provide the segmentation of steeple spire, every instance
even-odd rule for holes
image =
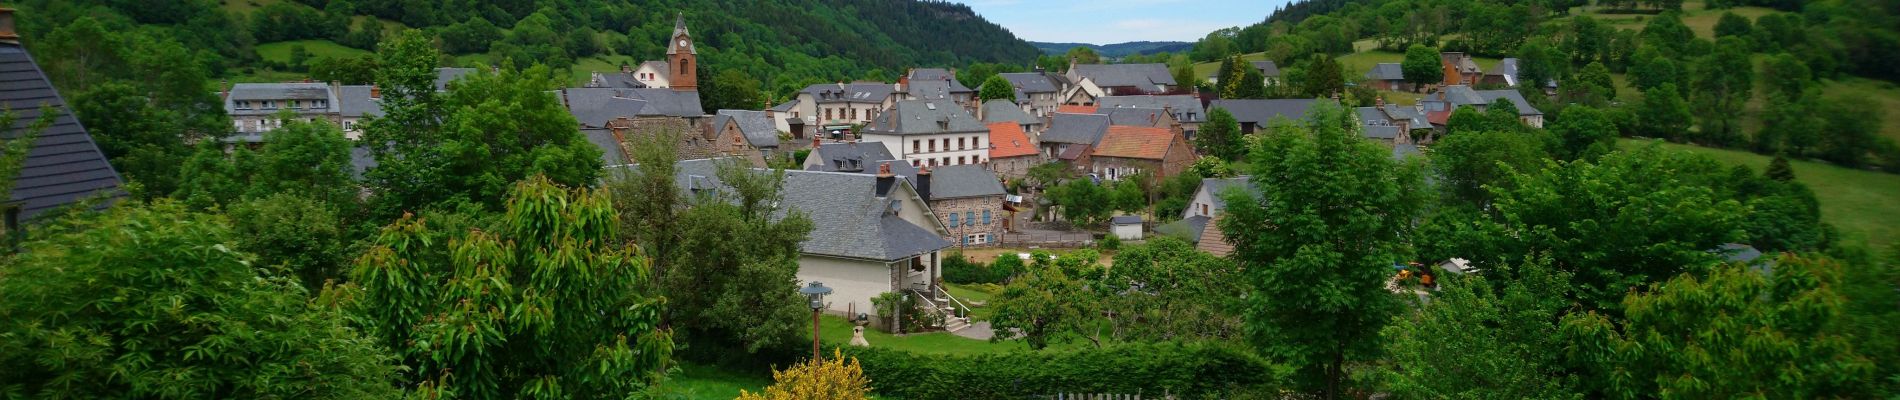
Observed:
[[[671,55],[682,53],[696,54],[696,44],[691,40],[691,36],[684,20],[683,12],[677,15],[675,29],[673,33],[669,38],[666,54]]]

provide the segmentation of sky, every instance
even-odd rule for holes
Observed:
[[[1292,0],[953,0],[967,5],[984,18],[1006,28],[1022,39],[1043,42],[1071,42],[1106,44],[1134,41],[1194,41],[1217,29],[1249,25],[1263,20],[1277,7]]]

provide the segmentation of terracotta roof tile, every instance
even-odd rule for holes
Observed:
[[[1162,128],[1127,126],[1111,126],[1094,152],[1095,156],[1160,160],[1165,157],[1174,136],[1172,131]]]
[[[1057,110],[1058,113],[1083,114],[1098,114],[1098,107],[1094,106],[1066,105],[1060,105]]]
[[[1028,139],[1026,134],[1020,125],[1012,122],[989,123],[989,142],[991,146],[989,158],[993,159],[1032,155],[1038,154],[1037,149]]]

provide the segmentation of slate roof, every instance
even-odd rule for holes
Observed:
[[[1109,96],[1098,99],[1099,107],[1107,109],[1131,107],[1148,108],[1164,108],[1170,110],[1178,120],[1184,123],[1195,123],[1206,122],[1206,111],[1198,97],[1191,95],[1138,95],[1136,96]]]
[[[774,219],[783,218],[795,210],[813,221],[813,228],[800,246],[803,254],[884,261],[894,261],[946,248],[952,245],[932,230],[906,221],[892,211],[894,200],[880,196],[876,175],[809,171],[786,171],[778,209],[773,214]],[[716,176],[716,161],[682,162],[675,182],[686,189],[723,187]]]
[[[334,94],[328,84],[321,83],[284,82],[286,83],[236,83],[230,88],[224,101],[224,109],[231,115],[271,115],[282,111],[328,113],[336,112],[337,102]],[[250,109],[240,109],[236,107],[238,101],[252,101]],[[293,109],[284,100],[301,100],[300,108]],[[258,102],[268,100],[277,102],[273,108],[265,108]],[[325,101],[325,108],[312,108],[314,101]]]
[[[813,168],[820,171],[841,172],[857,172],[865,170],[875,171],[875,161],[895,159],[886,147],[878,142],[855,142],[851,143],[826,143],[818,146],[806,157],[816,157],[821,163]],[[856,168],[853,167],[852,161],[856,161]]]
[[[1495,76],[1506,77],[1507,84],[1515,85],[1518,73],[1518,59],[1514,58],[1504,58],[1490,71],[1485,72],[1485,76]]]
[[[1251,122],[1257,125],[1264,125],[1274,117],[1284,117],[1290,120],[1298,121],[1304,119],[1307,112],[1318,100],[1310,99],[1238,99],[1236,100],[1215,100],[1208,107],[1213,108],[1224,108],[1234,115],[1237,121],[1245,123]]]
[[[1098,86],[1103,88],[1132,86],[1147,89],[1157,85],[1163,85],[1172,86],[1177,84],[1165,64],[1150,63],[1148,64],[1079,64],[1073,66],[1071,73],[1079,77],[1090,79]]]
[[[737,124],[740,131],[753,146],[761,148],[776,148],[779,144],[778,130],[775,125],[764,111],[736,110],[719,110],[712,120],[712,129],[723,129],[729,121]]]
[[[1069,161],[1074,161],[1091,154],[1092,145],[1086,144],[1062,144],[1057,156],[1058,159]]]
[[[1116,225],[1140,224],[1142,221],[1141,217],[1132,215],[1123,215],[1121,216],[1116,216],[1111,218],[1111,224]]]
[[[633,75],[616,71],[610,72],[593,72],[586,87],[603,88],[646,88],[647,85],[637,79]]]
[[[1485,99],[1487,104],[1496,102],[1500,99],[1510,100],[1517,109],[1520,116],[1542,115],[1541,111],[1535,108],[1522,96],[1521,92],[1514,90],[1504,89],[1506,90],[1491,90],[1477,91],[1478,95]]]
[[[678,14],[676,21],[676,25],[672,35],[669,35],[665,43],[668,49],[665,54],[672,55],[678,53],[678,47],[673,44],[674,38],[684,35],[690,37],[690,33],[683,18],[683,14]],[[697,54],[696,47],[696,41],[689,41],[689,45],[686,50],[690,54]]]
[[[1417,146],[1413,144],[1401,143],[1399,144],[1395,144],[1392,151],[1392,156],[1394,160],[1402,160],[1408,157],[1421,155],[1421,154]]]
[[[895,85],[883,83],[856,83],[840,84],[835,83],[831,84],[818,84],[809,86],[801,92],[810,95],[818,104],[833,103],[882,103],[896,91]]]
[[[351,152],[352,177],[356,179],[362,179],[367,171],[377,166],[378,164],[368,146],[358,146],[352,147]]]
[[[929,201],[948,199],[989,196],[1001,196],[1006,194],[1004,187],[996,175],[980,165],[971,164],[938,167],[930,169],[929,188]],[[906,164],[901,161],[896,164]]]
[[[1477,65],[1473,59],[1466,54],[1461,52],[1445,52],[1440,54],[1442,63],[1449,63],[1461,73],[1482,73],[1481,68]]]
[[[1107,109],[1105,114],[1109,116],[1111,126],[1166,127],[1165,122],[1158,117],[1167,113],[1164,109],[1156,108],[1137,108],[1129,107]]]
[[[1449,102],[1451,110],[1461,106],[1468,106],[1481,107],[1486,106],[1500,99],[1510,100],[1518,110],[1520,116],[1542,115],[1541,111],[1536,109],[1516,90],[1512,89],[1490,90],[1475,90],[1466,85],[1451,85],[1443,87],[1437,92],[1430,95],[1431,99]]]
[[[1354,110],[1363,125],[1385,125],[1391,122],[1389,118],[1382,109],[1375,107],[1355,107]]]
[[[1182,239],[1192,244],[1197,243],[1201,240],[1202,233],[1212,218],[1205,216],[1196,215],[1177,221],[1156,227],[1156,232],[1166,235]]]
[[[1041,120],[1022,110],[1021,106],[1005,99],[993,99],[982,104],[983,110],[982,123],[1010,122],[1020,125],[1038,125],[1043,124]]]
[[[964,110],[961,106],[950,100],[907,100],[898,102],[889,110],[882,113],[866,127],[866,134],[907,135],[920,135],[965,132],[987,132],[987,127]]]
[[[1240,176],[1233,178],[1204,178],[1200,190],[1207,191],[1210,195],[1213,209],[1224,210],[1226,205],[1224,195],[1231,188],[1237,188],[1257,198],[1261,195],[1255,186],[1251,185],[1248,176]]]
[[[663,77],[670,76],[670,66],[669,62],[656,60],[654,61],[648,61],[644,62],[635,68],[645,67],[654,69],[659,76]]]
[[[925,98],[942,98],[949,95],[972,93],[976,92],[962,83],[949,71],[939,68],[914,68],[909,71],[907,91],[913,96]]]
[[[1109,116],[1097,114],[1079,114],[1057,113],[1052,115],[1050,126],[1040,135],[1039,140],[1044,143],[1066,143],[1092,145],[1099,141],[1106,132],[1110,125]]]
[[[1396,122],[1399,120],[1409,120],[1409,126],[1415,129],[1422,129],[1429,128],[1431,124],[1424,113],[1419,112],[1415,107],[1404,106],[1393,104],[1386,104],[1384,108],[1385,113]]]
[[[1395,139],[1400,135],[1400,130],[1398,126],[1384,125],[1376,126],[1365,126],[1362,133],[1364,137],[1372,139],[1384,139],[1388,140]]]
[[[1059,87],[1055,79],[1044,73],[1030,72],[1022,73],[1002,73],[998,74],[1023,93],[1050,93],[1059,91]]]
[[[21,220],[31,220],[43,213],[100,194],[116,198],[123,195],[121,178],[33,59],[23,47],[14,43],[0,43],[0,106],[12,111],[15,115],[14,125],[0,134],[10,139],[19,137],[27,126],[33,123],[41,116],[41,106],[49,107],[58,113],[52,124],[41,132],[28,151],[19,174],[14,181],[10,199],[4,199],[8,204],[18,202]]]
[[[1173,131],[1161,128],[1126,126],[1110,126],[1098,145],[1094,152],[1095,156],[1157,160],[1164,159],[1174,138]]]
[[[610,129],[599,128],[581,129],[586,139],[602,151],[601,159],[603,167],[609,167],[629,164],[629,159],[622,151],[619,142]]]
[[[770,111],[782,113],[790,113],[798,104],[798,100],[794,99],[768,109]]]
[[[436,69],[437,77],[434,83],[436,90],[441,91],[447,90],[449,84],[454,81],[477,71],[475,68],[456,68],[444,67]]]
[[[1252,64],[1254,68],[1260,71],[1266,77],[1277,77],[1281,75],[1281,72],[1276,63],[1270,60],[1263,60],[1261,61],[1253,61]]]
[[[1389,81],[1396,80],[1405,80],[1401,63],[1378,63],[1369,71],[1365,75],[1366,78],[1374,80],[1385,80]]]
[[[371,98],[372,87],[368,85],[346,85],[339,87],[337,98],[339,115],[348,118],[355,117],[378,116],[383,115],[379,99]]]
[[[988,123],[990,129],[989,142],[992,146],[989,155],[990,159],[1037,155],[1038,151],[1028,138],[1021,125],[1008,122]]]
[[[585,126],[604,127],[606,122],[618,117],[661,116],[692,118],[704,116],[698,93],[694,91],[675,91],[670,89],[656,88],[637,89],[631,88],[568,88],[562,90],[562,100],[572,114]]]

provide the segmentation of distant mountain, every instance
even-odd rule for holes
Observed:
[[[1107,57],[1123,57],[1131,55],[1148,54],[1163,52],[1180,52],[1190,50],[1193,43],[1170,41],[1140,41],[1101,45],[1085,43],[1061,43],[1035,42],[1028,42],[1045,54],[1056,55],[1063,54],[1076,47],[1087,47],[1093,49],[1100,55]]]

